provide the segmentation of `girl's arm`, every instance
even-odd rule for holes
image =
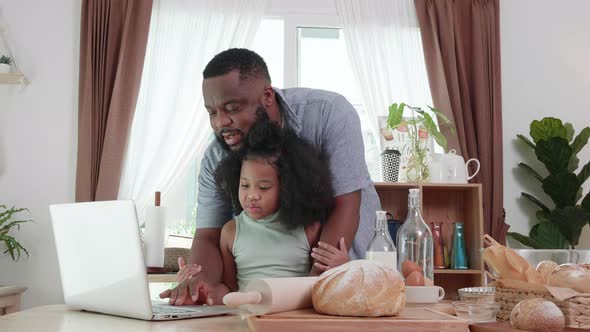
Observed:
[[[236,224],[235,219],[233,219],[224,225],[221,231],[220,244],[220,248],[223,266],[222,281],[229,289],[232,292],[238,291],[237,276],[237,269],[234,256],[233,255],[233,244],[235,240],[236,228]]]

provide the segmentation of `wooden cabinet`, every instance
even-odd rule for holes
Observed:
[[[485,272],[481,257],[480,250],[483,246],[482,240],[483,232],[483,216],[481,184],[446,184],[424,183],[375,183],[375,187],[380,199],[383,209],[393,214],[396,219],[404,220],[407,214],[409,188],[420,188],[421,214],[426,223],[437,222],[442,222],[445,245],[449,249],[452,240],[453,222],[463,222],[466,251],[468,256],[469,270],[434,269],[434,283],[444,288],[446,292],[446,299],[454,300],[458,298],[457,289],[465,287],[483,286],[484,282]]]

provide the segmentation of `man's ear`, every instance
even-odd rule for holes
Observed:
[[[271,85],[269,84],[264,87],[263,98],[263,104],[266,109],[270,108],[272,104],[276,102],[275,99],[275,92]]]

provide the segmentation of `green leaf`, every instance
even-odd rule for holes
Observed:
[[[586,127],[577,135],[572,144],[572,151],[574,155],[577,155],[581,150],[587,143],[590,137],[590,127]]]
[[[558,208],[551,212],[550,218],[553,224],[557,225],[561,232],[574,248],[578,243],[582,228],[590,221],[590,212],[579,207],[568,206],[562,209]]]
[[[436,124],[432,117],[427,113],[423,111],[420,112],[424,119],[423,124],[428,132],[429,133],[433,136],[435,140],[441,147],[446,148],[447,144],[447,139],[440,132],[437,125]]]
[[[550,213],[550,209],[542,202],[540,200],[529,194],[524,192],[521,192],[521,196],[522,196],[528,199],[535,204],[541,208],[544,212],[549,213]]]
[[[570,142],[572,141],[575,131],[572,124],[570,123],[565,123],[564,126],[566,129],[566,139]]]
[[[6,211],[0,212],[0,226],[6,222],[11,219],[14,214],[25,211],[29,211],[27,209],[23,208],[18,208],[18,209],[13,207],[9,209],[8,209],[4,206],[0,206]]]
[[[537,219],[540,223],[545,222],[550,222],[550,212],[544,211],[545,210],[540,210],[536,212],[536,217]]]
[[[529,247],[536,249],[542,249],[538,243],[534,240],[529,237],[516,232],[507,232],[507,236],[509,236]]]
[[[551,174],[565,171],[567,171],[568,163],[572,154],[572,150],[565,138],[558,137],[554,137],[547,140],[538,141],[535,151],[537,157],[546,167]]]
[[[582,169],[578,175],[577,176],[578,180],[580,183],[580,185],[584,184],[586,180],[590,177],[590,162],[588,162]]]
[[[400,104],[394,103],[389,108],[388,124],[390,128],[395,128],[401,123],[403,116],[403,110],[405,106],[404,102]]]
[[[568,172],[572,172],[576,171],[579,165],[579,160],[575,154],[572,154],[569,161],[568,160],[568,164],[567,168]]]
[[[535,170],[530,166],[526,164],[521,162],[517,166],[527,171],[528,172],[535,178],[539,181],[542,182],[544,178]]]
[[[534,149],[536,148],[536,145],[529,139],[523,135],[519,134],[517,134],[517,138],[521,139],[522,141]]]
[[[582,208],[590,212],[590,191],[589,194],[588,192],[582,201],[581,204],[581,208]]]
[[[533,226],[529,234],[530,238],[534,240],[541,248],[548,249],[566,249],[568,246],[568,242],[565,236],[561,233],[560,228],[558,225],[551,222],[543,222]]]
[[[567,131],[566,127],[562,124],[561,120],[554,118],[550,117],[546,117],[539,121],[536,120],[531,123],[530,128],[530,135],[537,144],[542,140],[548,140],[552,138],[559,137],[565,139],[567,144]]]
[[[435,140],[441,147],[446,148],[447,144],[447,140],[445,136],[437,130],[431,133]]]
[[[560,173],[551,174],[543,180],[542,188],[545,193],[551,197],[557,208],[562,208],[566,206],[573,206],[576,202],[576,195],[580,185],[578,178],[575,174],[566,172],[558,172]]]
[[[583,189],[581,186],[576,193],[575,197],[575,201],[576,203],[582,198],[583,194]]]
[[[445,125],[450,127],[452,133],[455,134],[454,126],[451,120],[443,113],[437,109],[430,106],[428,106],[431,112],[437,116],[439,120],[439,125],[441,126]]]

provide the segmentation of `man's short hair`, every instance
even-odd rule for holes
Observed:
[[[203,72],[203,79],[224,75],[238,69],[240,82],[261,78],[266,80],[270,84],[271,80],[266,63],[262,57],[256,53],[250,50],[242,48],[231,48],[216,55],[206,66]]]

